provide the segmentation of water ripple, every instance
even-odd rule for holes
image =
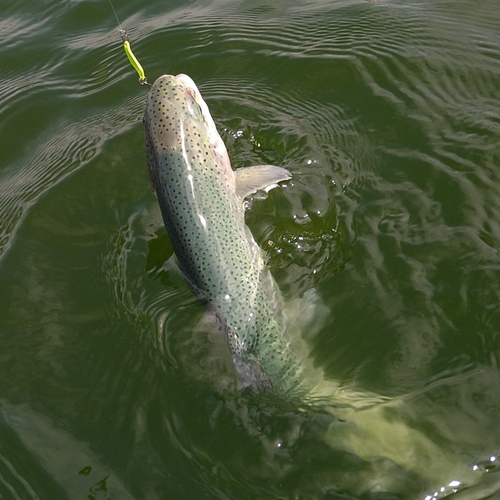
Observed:
[[[313,360],[334,380],[355,380],[376,390],[419,391],[419,400],[401,410],[401,421],[437,438],[453,466],[457,456],[486,457],[499,449],[495,430],[497,410],[500,244],[500,51],[498,47],[498,0],[486,0],[472,9],[470,2],[277,0],[271,4],[256,0],[205,2],[113,2],[150,80],[163,73],[188,73],[198,83],[229,151],[234,167],[271,162],[289,168],[294,178],[262,199],[254,199],[246,217],[284,293],[291,298],[315,288],[331,312],[311,340]],[[308,420],[287,408],[282,417],[263,395],[255,407],[235,398],[213,397],[213,386],[225,388],[232,364],[198,322],[202,312],[171,262],[171,250],[156,203],[148,193],[140,120],[146,89],[136,86],[137,77],[126,61],[107,2],[32,2],[22,14],[14,1],[2,4],[2,72],[0,79],[2,166],[0,173],[0,256],[3,272],[15,269],[5,290],[1,356],[8,368],[2,378],[11,394],[36,401],[69,429],[65,434],[51,420],[38,430],[57,439],[72,434],[83,438],[67,440],[73,450],[87,440],[118,469],[133,491],[182,497],[235,496],[263,495],[316,498],[372,492],[373,465],[380,464],[381,479],[411,478],[407,470],[347,453],[335,438],[330,449],[312,436],[321,416]],[[32,498],[30,478],[2,448],[0,455],[0,495]],[[432,482],[418,477],[416,489],[426,491],[459,478]],[[39,448],[18,451],[18,458],[38,456]],[[385,419],[392,441],[397,414]],[[108,450],[124,447],[129,463]],[[481,373],[476,377],[456,378],[459,373]],[[340,438],[346,435],[342,424],[335,422]],[[254,464],[265,464],[248,470],[249,451]],[[109,226],[98,218],[111,213]],[[9,415],[27,413],[12,406]],[[168,474],[186,474],[172,482]],[[64,233],[64,244],[52,236]],[[19,242],[22,252],[9,251]]]
[[[104,121],[101,112],[78,122],[68,123],[64,120],[57,126],[58,131],[52,129],[35,142],[35,147],[3,171],[0,193],[0,210],[2,214],[2,221],[0,225],[0,257],[11,246],[16,230],[21,222],[23,216],[42,194],[53,187],[69,174],[86,165],[98,154],[108,137],[135,125],[140,117],[142,109],[141,95],[138,95],[127,100],[119,106],[108,110]]]

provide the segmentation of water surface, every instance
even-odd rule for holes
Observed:
[[[499,374],[500,288],[500,6],[497,1],[273,1],[113,2],[150,81],[164,73],[187,73],[197,82],[227,146],[234,168],[271,162],[291,170],[294,180],[252,205],[246,217],[288,302],[315,299],[319,311],[304,333],[312,362],[330,379],[353,389],[397,398],[395,403],[340,423],[327,414],[295,408],[268,395],[241,395],[223,344],[203,321],[203,312],[176,270],[157,203],[149,189],[141,120],[148,87],[141,87],[123,52],[114,16],[107,1],[4,1],[0,7],[0,116],[0,498],[103,499],[311,499],[422,498],[454,480],[467,481],[475,463],[483,470],[500,450],[500,378]],[[486,476],[494,484],[495,469]]]

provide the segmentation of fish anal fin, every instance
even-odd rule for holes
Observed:
[[[255,166],[241,168],[234,171],[235,182],[236,186],[236,194],[241,201],[252,194],[260,190],[268,191],[276,187],[279,182],[293,178],[291,174],[286,168],[270,165],[259,165]]]

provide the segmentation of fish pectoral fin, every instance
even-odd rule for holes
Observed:
[[[259,165],[255,166],[241,168],[234,171],[236,187],[236,194],[241,201],[250,195],[260,190],[268,191],[276,187],[279,182],[293,178],[291,174],[287,169],[281,167],[270,165]]]

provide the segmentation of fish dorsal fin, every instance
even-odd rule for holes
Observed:
[[[286,168],[270,165],[258,165],[256,166],[241,168],[234,171],[236,187],[236,194],[241,201],[250,195],[260,190],[268,191],[276,187],[278,182],[293,178],[291,174]]]

